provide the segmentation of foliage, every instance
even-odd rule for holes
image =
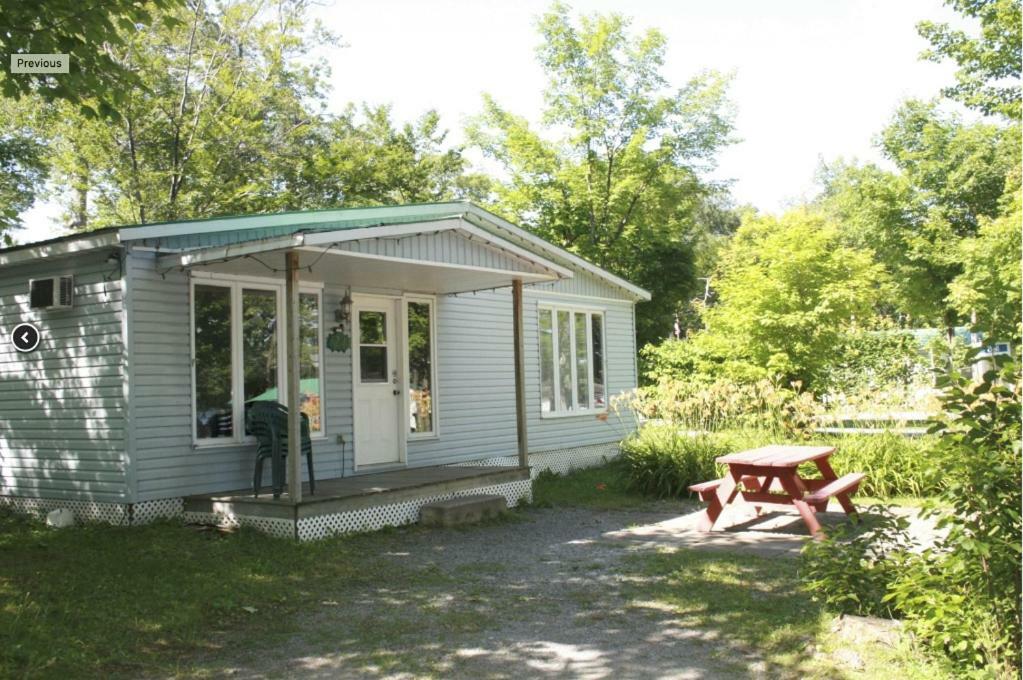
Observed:
[[[69,74],[12,74],[6,67],[0,73],[0,92],[4,97],[18,99],[27,96],[36,96],[47,102],[65,101],[76,106],[84,117],[116,119],[124,99],[132,89],[145,86],[129,64],[125,63],[117,52],[142,26],[153,24],[157,16],[167,25],[175,20],[170,10],[185,5],[184,0],[107,0],[99,6],[84,8],[79,0],[47,0],[43,2],[26,2],[22,0],[0,0],[0,52],[6,60],[13,53],[46,54],[70,54]]]
[[[947,378],[943,401],[946,416],[933,427],[943,436],[931,457],[934,475],[943,481],[938,499],[948,511],[938,512],[938,529],[944,533],[934,546],[921,551],[908,544],[901,525],[888,523],[855,540],[835,534],[823,545],[808,547],[804,572],[814,593],[836,606],[862,608],[865,613],[880,613],[884,607],[903,618],[923,641],[964,668],[981,668],[1002,678],[1018,677],[1020,666],[1019,636],[1021,632],[1020,507],[1023,502],[1020,441],[1020,383],[1016,365],[1010,363],[974,384],[956,373]],[[885,591],[879,608],[877,596],[883,585]]]
[[[912,334],[893,328],[870,330],[862,328],[852,328],[840,337],[831,352],[827,368],[821,383],[821,391],[836,395],[846,395],[875,392],[895,386],[905,387],[920,382],[928,367],[925,363],[918,342]]]
[[[809,387],[822,381],[831,353],[855,318],[869,318],[886,281],[882,268],[874,262],[872,252],[842,244],[840,232],[836,225],[817,214],[800,208],[779,217],[747,217],[721,259],[713,284],[719,298],[718,304],[707,308],[703,315],[706,328],[691,339],[704,353],[718,357],[726,372],[730,363],[751,365],[787,382],[798,381]]]
[[[321,46],[336,44],[335,37],[311,25],[304,0],[231,0],[223,3],[195,0],[186,7],[158,13],[159,21],[128,34],[118,54],[145,85],[126,94],[116,123],[87,119],[69,108],[40,109],[31,122],[37,136],[50,140],[46,159],[73,229],[204,217],[213,215],[472,198],[487,195],[487,179],[466,172],[467,164],[459,148],[448,148],[438,115],[431,110],[412,123],[396,125],[388,107],[349,106],[337,116],[326,113],[328,66],[312,57]]]
[[[861,511],[866,527],[848,523],[828,529],[827,540],[807,542],[801,553],[800,574],[805,589],[815,601],[823,602],[829,609],[840,613],[891,618],[895,616],[888,594],[891,583],[896,579],[906,560],[911,543],[908,533],[908,519],[894,514],[884,506],[876,505]]]
[[[496,185],[496,210],[546,238],[654,292],[653,301],[638,307],[637,329],[641,342],[668,336],[676,312],[695,291],[693,243],[716,222],[703,207],[718,200],[714,189],[698,177],[701,170],[711,165],[716,152],[730,141],[731,113],[725,97],[728,79],[712,71],[699,74],[679,89],[671,88],[662,73],[666,49],[665,37],[654,29],[637,36],[630,33],[628,20],[617,14],[585,16],[574,26],[566,6],[558,3],[538,21],[542,40],[537,56],[548,78],[541,132],[485,96],[483,113],[468,127],[469,139],[505,169],[509,180]]]
[[[662,498],[677,498],[687,494],[690,485],[716,478],[715,458],[730,452],[721,442],[705,435],[691,435],[680,432],[675,425],[651,425],[643,427],[621,443],[621,457],[625,468],[630,490]]]
[[[811,394],[783,387],[769,380],[744,383],[721,379],[709,383],[696,380],[676,380],[662,376],[656,385],[640,388],[629,396],[624,404],[615,403],[616,408],[624,406],[641,417],[674,425],[681,429],[700,433],[748,429],[777,432],[781,435],[797,438],[805,437],[819,409]]]
[[[990,371],[980,383],[971,384],[966,377],[953,374],[948,379],[943,402],[947,418],[934,428],[942,433],[945,446],[939,464],[949,483],[942,496],[953,511],[939,520],[939,527],[949,532],[936,551],[923,555],[921,570],[939,581],[945,598],[939,600],[925,585],[908,578],[895,584],[892,596],[920,633],[962,662],[990,665],[1019,673],[1021,622],[1021,507],[1023,500],[1020,411],[1021,405],[1018,365],[1009,362],[999,371]],[[952,613],[965,606],[976,614],[965,621]]]
[[[884,498],[903,496],[926,498],[939,493],[943,487],[943,477],[932,467],[936,451],[936,440],[931,437],[909,437],[888,431],[880,434],[815,436],[813,442],[836,446],[836,453],[830,460],[832,466],[839,476],[852,472],[862,472],[867,475],[860,487],[860,493],[873,497]]]
[[[893,295],[880,299],[882,311],[910,316],[915,325],[932,324],[956,326],[960,314],[948,301],[950,283],[963,271],[961,240],[975,235],[981,223],[999,217],[1007,203],[1002,197],[1020,184],[1016,169],[1020,164],[1018,126],[999,126],[987,123],[964,124],[956,115],[943,113],[936,104],[911,101],[902,106],[880,136],[882,151],[899,172],[889,172],[871,164],[860,166],[839,162],[823,169],[820,178],[824,190],[816,203],[826,215],[842,225],[842,240],[851,246],[871,249],[891,277]]]
[[[0,247],[13,244],[10,231],[20,226],[20,215],[32,206],[46,177],[47,169],[43,159],[44,151],[42,145],[32,134],[30,130],[18,124],[17,115],[10,115],[10,103],[0,100],[0,115],[4,116],[0,123]]]
[[[962,240],[959,247],[964,270],[949,285],[949,301],[963,317],[974,316],[974,325],[987,329],[993,341],[1010,340],[1018,346],[1023,339],[1021,319],[1023,281],[1020,268],[1020,253],[1023,248],[1020,225],[1023,221],[1023,210],[1021,206],[1021,192],[1018,188],[1004,198],[1007,205],[998,218],[982,220],[976,236]]]
[[[919,33],[932,44],[930,49],[924,53],[925,57],[934,61],[951,59],[960,67],[956,73],[956,84],[944,90],[942,94],[988,114],[998,113],[1016,121],[1020,116],[1020,85],[1023,33],[1021,26],[1021,10],[1019,0],[946,0],[957,12],[980,22],[980,36],[970,36],[964,31],[951,28],[947,23],[921,22],[918,26]]]

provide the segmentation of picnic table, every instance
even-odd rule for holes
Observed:
[[[815,514],[826,509],[829,499],[835,497],[847,515],[856,515],[856,510],[849,496],[857,489],[866,474],[850,473],[838,478],[828,461],[836,448],[825,446],[804,446],[771,445],[730,454],[716,458],[717,463],[728,466],[728,474],[723,478],[689,486],[690,491],[698,493],[707,506],[700,519],[699,530],[710,531],[725,507],[740,495],[744,500],[753,504],[760,515],[762,505],[779,505],[795,507],[814,538],[823,538],[823,533]],[[814,463],[821,474],[822,479],[809,479],[798,476],[798,466],[810,462]]]

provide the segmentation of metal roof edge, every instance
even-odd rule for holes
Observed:
[[[639,300],[648,301],[653,297],[650,292],[564,249],[559,247],[532,233],[472,203],[467,203],[466,207],[468,212],[478,218],[512,234],[523,241],[554,255],[582,270],[592,274],[630,293]]]

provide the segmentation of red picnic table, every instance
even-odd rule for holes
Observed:
[[[850,473],[838,478],[827,459],[835,452],[835,447],[811,446],[770,445],[755,449],[729,454],[716,459],[717,463],[728,465],[729,473],[723,478],[689,486],[690,491],[698,493],[707,506],[700,520],[699,530],[710,531],[726,505],[734,501],[738,495],[754,505],[758,514],[764,504],[786,505],[795,507],[813,536],[819,539],[824,535],[814,513],[826,510],[829,498],[836,497],[847,515],[856,515],[856,510],[849,497],[857,489],[866,474]],[[823,479],[807,479],[799,476],[797,471],[799,464],[814,462]]]

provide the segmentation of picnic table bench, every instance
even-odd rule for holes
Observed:
[[[746,501],[752,503],[759,515],[763,505],[782,505],[795,507],[814,538],[821,538],[824,534],[814,514],[825,510],[830,498],[836,498],[847,515],[856,515],[856,510],[850,498],[865,477],[864,473],[850,473],[838,478],[828,460],[836,448],[825,446],[804,446],[770,445],[754,449],[730,454],[716,458],[717,462],[728,466],[729,472],[725,477],[689,486],[690,491],[698,493],[707,506],[700,518],[699,530],[710,531],[725,507],[740,495]],[[821,479],[801,478],[798,473],[799,464],[813,462],[821,474]]]

